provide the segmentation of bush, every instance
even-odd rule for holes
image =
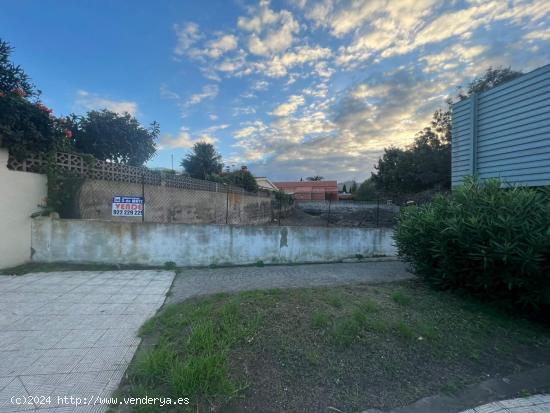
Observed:
[[[470,178],[449,196],[438,196],[429,204],[419,207],[406,207],[400,215],[395,237],[400,255],[410,262],[417,273],[437,288],[464,291],[484,301],[490,301],[532,317],[550,320],[550,190],[514,187],[502,189],[499,181],[493,180],[482,183]]]

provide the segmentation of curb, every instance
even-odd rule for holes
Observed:
[[[546,389],[550,387],[550,365],[530,370],[529,370],[510,376],[490,379],[467,387],[454,395],[446,395],[440,394],[423,398],[410,405],[393,409],[389,411],[385,411],[374,409],[369,409],[361,411],[361,413],[457,413],[489,403],[502,400],[517,398],[520,391],[530,390],[534,393],[542,389]]]

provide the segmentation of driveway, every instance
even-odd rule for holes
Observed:
[[[0,276],[0,412],[35,410],[60,413],[76,411],[81,412],[102,412],[107,408],[98,397],[108,397],[117,387],[139,343],[137,333],[140,326],[157,311],[164,301],[175,273],[164,271],[108,271],[104,272],[59,272],[30,274],[18,277]],[[76,402],[88,405],[76,407]]]

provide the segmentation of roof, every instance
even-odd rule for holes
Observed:
[[[255,177],[257,183],[260,188],[270,190],[276,191],[278,190],[277,186],[266,177]]]
[[[297,187],[295,188],[304,187],[337,187],[337,181],[327,180],[323,180],[319,181],[291,181],[273,182],[278,187]]]
[[[288,193],[289,192],[297,193],[298,192],[338,192],[337,181],[288,181],[284,182],[273,182],[279,189],[283,190]]]

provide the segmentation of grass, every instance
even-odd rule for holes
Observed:
[[[192,405],[184,407],[194,412],[287,411],[314,412],[327,410],[328,406],[344,411],[359,411],[367,408],[390,409],[436,393],[453,393],[468,385],[497,375],[513,373],[547,363],[550,359],[550,332],[544,327],[509,317],[483,305],[445,293],[432,291],[416,280],[385,285],[260,291],[217,295],[189,300],[166,308],[142,327],[141,334],[144,340],[120,389],[120,396],[189,397]],[[182,408],[140,406],[138,411],[181,412]]]

